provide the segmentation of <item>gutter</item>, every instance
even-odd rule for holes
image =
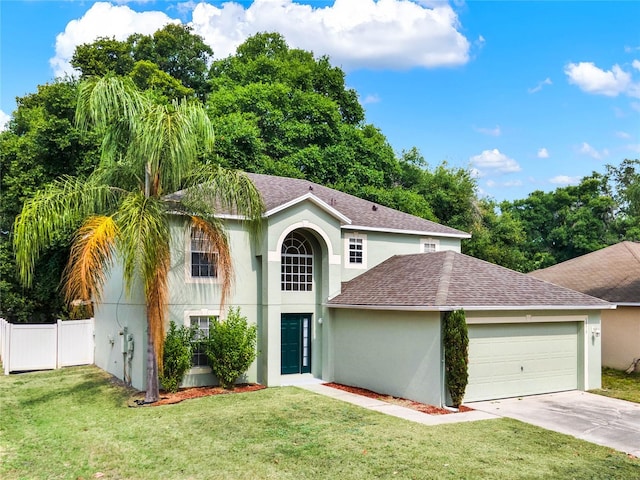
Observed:
[[[443,312],[463,309],[466,311],[531,311],[554,310],[612,310],[617,308],[616,304],[593,305],[540,305],[494,306],[489,305],[483,306],[467,306],[461,305],[439,306],[411,305],[360,305],[338,304],[323,303],[323,307],[339,309],[373,310],[392,311],[420,311]]]

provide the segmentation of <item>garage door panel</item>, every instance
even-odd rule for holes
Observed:
[[[476,401],[573,389],[577,388],[578,370],[578,328],[576,322],[566,323],[469,325],[469,383],[466,390],[465,401]]]

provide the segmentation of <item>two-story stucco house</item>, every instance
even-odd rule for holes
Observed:
[[[301,375],[345,383],[438,405],[446,403],[442,366],[441,315],[446,311],[464,307],[470,327],[470,378],[468,401],[562,390],[600,387],[600,311],[611,307],[609,303],[460,254],[462,240],[471,237],[467,233],[385,207],[305,180],[249,174],[265,201],[263,237],[252,240],[238,217],[220,212],[227,224],[235,273],[234,289],[227,305],[241,307],[241,313],[258,326],[258,357],[245,380],[278,387]],[[117,376],[129,379],[136,388],[144,389],[146,324],[143,297],[125,297],[120,272],[115,268],[105,288],[104,300],[96,310],[96,364]],[[172,230],[174,244],[170,277],[169,318],[179,324],[197,325],[206,330],[209,317],[226,315],[219,308],[219,281],[215,267],[198,251],[198,242],[177,221]],[[184,385],[203,385],[215,382],[203,355],[196,355]]]

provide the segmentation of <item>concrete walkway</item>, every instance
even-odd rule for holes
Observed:
[[[340,400],[368,409],[425,425],[437,425],[461,422],[492,419],[500,418],[496,415],[478,410],[460,413],[439,415],[433,415],[427,414],[408,408],[337,389],[320,384],[299,384],[298,386],[309,391]]]
[[[489,401],[468,403],[469,407],[489,414],[512,418],[550,430],[571,435],[577,438],[640,457],[640,404],[615,399],[580,391],[569,391],[556,393]]]

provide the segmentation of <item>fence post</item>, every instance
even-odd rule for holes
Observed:
[[[57,319],[56,330],[56,369],[60,369],[60,348],[61,342],[60,339],[62,326],[61,328],[61,319]]]
[[[3,359],[4,375],[9,375],[10,369],[10,350],[12,329],[12,325],[3,319],[4,326],[3,343],[4,341],[3,355]]]

